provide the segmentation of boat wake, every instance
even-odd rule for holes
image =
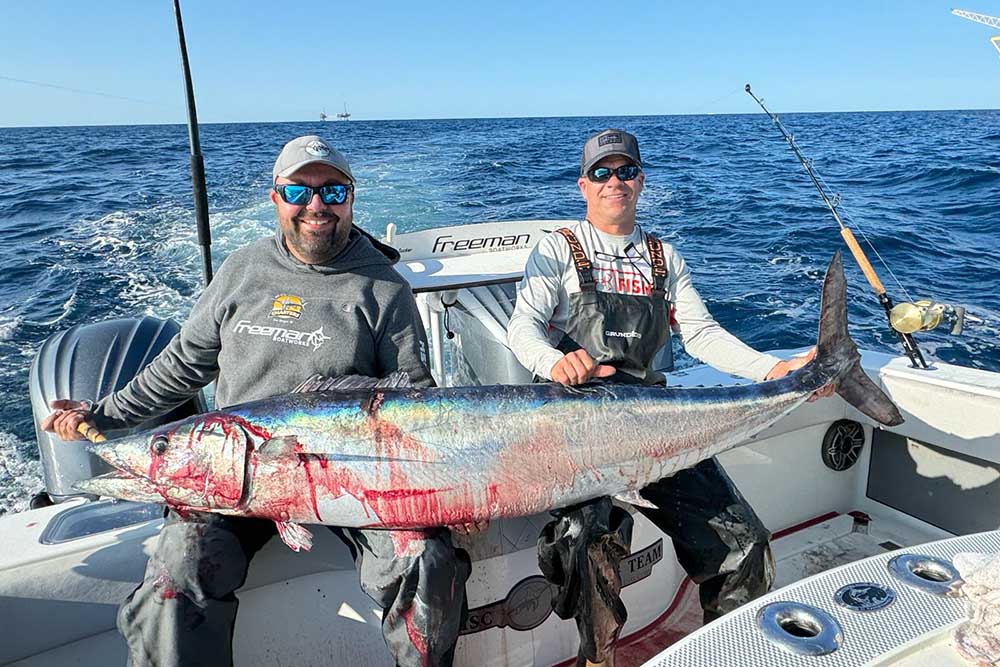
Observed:
[[[9,513],[17,513],[27,509],[31,494],[43,488],[42,468],[39,461],[30,454],[35,448],[33,443],[28,443],[7,432],[0,431],[0,516]]]

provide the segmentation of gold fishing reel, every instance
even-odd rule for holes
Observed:
[[[960,334],[964,325],[965,313],[965,308],[960,306],[953,306],[928,300],[898,303],[892,308],[889,314],[890,323],[893,329],[901,333],[910,334],[920,331],[930,331],[945,322],[951,326],[950,333],[954,335]]]

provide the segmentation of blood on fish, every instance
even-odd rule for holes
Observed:
[[[253,477],[252,515],[272,518],[288,516],[291,521],[308,522],[323,521],[321,503],[324,498],[352,497],[375,516],[369,526],[401,529],[472,522],[490,518],[500,506],[517,506],[516,499],[521,490],[515,484],[509,485],[508,497],[503,497],[497,484],[490,484],[485,490],[477,490],[467,483],[452,489],[415,486],[408,470],[412,459],[435,462],[440,456],[377,411],[366,418],[367,433],[375,461],[360,470],[355,463],[345,464],[316,453],[305,452],[302,443],[295,443],[287,464],[270,460],[265,468],[259,470],[262,460],[251,454],[250,471]],[[400,542],[399,548],[404,549],[410,545]]]
[[[382,504],[383,501],[388,502],[395,502],[403,499],[422,496],[449,491],[451,489],[410,489],[402,488],[400,489],[389,489],[385,490],[371,489],[365,490],[363,494],[365,498],[378,504]]]
[[[322,517],[319,510],[317,496],[317,487],[310,468],[310,458],[315,459],[315,455],[301,454],[298,455],[302,466],[306,480],[313,512],[318,521],[322,521]],[[325,469],[328,463],[325,459],[320,459],[321,468]],[[301,451],[301,444],[296,442],[296,447]]]
[[[247,514],[283,521],[323,522],[321,499],[351,496],[374,515],[370,527],[406,528],[465,523],[531,510],[549,500],[556,487],[571,487],[579,471],[567,452],[561,429],[553,425],[536,429],[529,439],[514,444],[502,451],[490,476],[497,481],[477,489],[469,482],[453,488],[414,487],[410,474],[413,459],[434,462],[441,457],[383,415],[384,395],[373,394],[365,424],[375,461],[369,469],[358,470],[355,464],[343,464],[317,453],[307,453],[301,441],[294,444],[287,465],[273,461],[260,470],[261,461],[248,442],[248,474],[252,476],[253,496]],[[236,504],[242,496],[243,486],[239,475],[218,479],[190,464],[166,474],[163,457],[153,457],[149,478],[203,493],[205,488],[220,503]],[[228,438],[236,426],[266,442],[273,435],[244,419],[209,414],[196,429],[201,433],[217,423]],[[542,465],[556,483],[552,490],[545,490],[545,498],[526,497],[522,478],[527,468]],[[401,538],[397,548],[407,550],[410,538]],[[179,504],[166,499],[174,508]]]
[[[403,475],[389,475],[397,486],[393,488],[374,488],[371,478],[344,465],[330,462],[315,454],[299,454],[293,465],[268,467],[254,483],[253,515],[273,518],[286,511],[293,521],[323,521],[319,503],[322,496],[337,497],[346,496],[353,497],[374,514],[371,526],[397,528],[421,527],[429,525],[444,525],[488,518],[488,508],[496,505],[495,487],[490,487],[484,497],[477,503],[471,488],[466,485],[461,488],[412,488]],[[327,466],[315,465],[322,460]]]
[[[176,510],[191,509],[170,495],[179,488],[202,494],[214,500],[215,507],[233,507],[240,501],[243,493],[243,469],[245,457],[235,457],[228,475],[214,476],[211,464],[201,469],[192,464],[189,458],[184,466],[175,470],[167,470],[168,455],[152,453],[147,475],[168,506]],[[241,429],[265,441],[271,437],[265,429],[257,426],[242,418],[218,413],[209,413],[201,418],[190,430],[185,443],[174,439],[175,430],[163,432],[157,435],[167,438],[173,448],[185,446],[192,451],[201,446],[201,437],[212,425],[220,425],[226,442],[242,436],[236,429]]]
[[[491,472],[496,500],[503,507],[504,513],[511,513],[512,508],[521,508],[520,513],[548,503],[557,491],[572,487],[580,471],[570,455],[561,429],[552,423],[538,427],[526,440],[513,443],[499,453],[495,467]],[[534,497],[525,492],[533,486],[520,483],[525,474],[532,474],[540,468],[544,469],[552,484],[540,492],[546,497]]]

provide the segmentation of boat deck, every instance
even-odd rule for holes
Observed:
[[[901,521],[895,521],[890,517],[873,518],[860,512],[841,514],[832,512],[775,533],[771,542],[776,564],[776,577],[772,591],[835,567],[928,541],[928,536]],[[652,624],[621,639],[616,654],[616,667],[638,667],[666,648],[702,626],[702,612],[699,601],[698,586],[686,577],[669,609]]]

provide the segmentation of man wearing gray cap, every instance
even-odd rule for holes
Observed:
[[[676,332],[688,353],[723,371],[757,380],[778,378],[807,362],[807,357],[788,362],[754,351],[717,325],[693,287],[686,263],[674,249],[639,227],[635,209],[645,181],[637,138],[622,129],[607,129],[585,141],[577,184],[586,203],[586,220],[548,235],[533,250],[518,288],[516,305],[508,326],[508,344],[521,363],[538,376],[571,386],[594,380],[622,383],[664,384],[664,371],[670,369],[670,335]],[[680,563],[699,585],[706,622],[768,591],[774,575],[768,531],[714,458],[643,488],[639,510],[672,538]],[[613,661],[613,646],[626,619],[617,564],[630,550],[632,515],[605,498],[555,512],[557,519],[545,527],[539,541],[539,564],[544,574],[557,586],[556,611],[563,618],[575,617],[581,637],[579,661],[590,664]]]
[[[431,386],[424,333],[411,289],[392,267],[400,255],[353,225],[354,178],[346,158],[317,136],[304,136],[287,143],[274,164],[271,196],[279,224],[275,237],[262,239],[230,254],[195,305],[186,323],[164,351],[125,387],[92,406],[69,400],[53,401],[54,411],[41,425],[65,440],[80,439],[80,426],[97,431],[137,425],[180,404],[216,379],[215,404],[222,407],[289,392],[313,375],[382,377],[404,371],[415,386]],[[232,664],[232,638],[238,602],[234,592],[244,584],[251,558],[276,532],[296,550],[299,527],[252,519],[170,509],[143,581],[119,609],[118,625],[128,644],[130,665],[223,666]],[[353,547],[364,590],[383,608],[382,624],[385,641],[397,665],[450,665],[465,606],[465,583],[471,570],[467,554],[453,547],[449,530],[443,528],[425,531],[334,530]]]

